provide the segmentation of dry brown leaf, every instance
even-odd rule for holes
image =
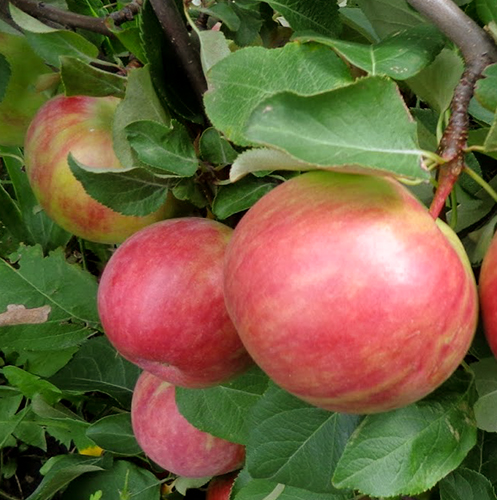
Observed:
[[[48,319],[49,315],[51,311],[51,307],[47,305],[36,308],[28,309],[23,305],[11,304],[7,306],[7,311],[0,314],[0,327],[5,326],[25,324],[36,324],[45,323]]]

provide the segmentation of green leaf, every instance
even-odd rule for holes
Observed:
[[[63,56],[70,56],[84,60],[89,61],[96,59],[98,55],[98,48],[80,35],[70,31],[63,30],[47,33],[36,33],[26,32],[25,35],[27,41],[35,53],[36,53],[49,64],[55,67],[60,67],[60,58]]]
[[[32,245],[41,244],[45,252],[66,245],[71,237],[71,234],[61,228],[51,220],[41,208],[33,193],[22,164],[15,156],[20,156],[20,150],[15,148],[0,147],[0,155],[6,154],[2,160],[5,166],[14,189],[16,203],[20,211],[22,222],[18,220],[16,213],[10,211],[9,229],[14,236],[18,237],[19,241]],[[2,206],[0,210],[0,220],[4,221],[5,211],[16,210],[12,207]],[[9,203],[4,196],[3,202]],[[14,228],[13,224],[20,224]]]
[[[2,370],[3,374],[6,378],[11,386],[18,388],[23,395],[28,398],[31,399],[37,394],[41,395],[49,404],[54,404],[60,400],[62,396],[62,394],[60,390],[48,381],[19,368],[14,366],[5,366]]]
[[[49,500],[58,492],[64,488],[72,481],[76,478],[85,473],[103,470],[105,463],[103,458],[95,458],[69,454],[51,458],[53,464],[38,487],[26,500]]]
[[[353,492],[347,493],[319,493],[313,492],[271,481],[263,480],[251,480],[245,487],[241,488],[239,492],[235,495],[234,500],[354,500],[357,498]]]
[[[475,89],[475,96],[479,103],[491,112],[495,112],[497,108],[497,64],[492,64],[486,68],[483,74],[484,78],[480,79],[477,83]]]
[[[70,363],[49,380],[55,385],[62,390],[85,392],[99,391],[112,397],[125,408],[130,408],[132,394],[136,381],[141,371],[138,367],[127,361],[118,354],[105,337],[98,337],[90,340],[83,345]]]
[[[78,346],[74,346],[70,348],[46,351],[22,351],[17,359],[16,366],[23,366],[23,368],[33,374],[41,376],[46,378],[51,376],[66,365],[78,349]]]
[[[193,390],[176,387],[176,401],[180,411],[190,423],[201,430],[230,441],[245,444],[248,436],[248,429],[246,425],[247,412],[260,398],[267,387],[268,380],[261,370],[255,367],[230,382],[206,389],[199,389]]]
[[[167,173],[183,177],[189,177],[195,174],[198,167],[198,162],[192,141],[186,128],[174,119],[171,124],[172,128],[153,121],[146,120],[130,123],[125,129],[129,143],[136,153],[140,161]]]
[[[48,26],[22,11],[12,4],[9,4],[10,13],[16,24],[23,28],[26,40],[33,50],[36,53],[47,63],[55,67],[60,67],[60,56],[73,56],[88,61],[96,59],[99,53],[98,48],[81,35],[72,31],[55,29]]]
[[[161,482],[155,477],[153,473],[144,468],[127,461],[121,460],[116,460],[111,468],[105,471],[91,472],[71,482],[69,486],[62,496],[62,500],[88,500],[91,494],[97,491],[102,491],[102,500],[125,500],[129,499],[150,500],[158,500],[161,496],[160,492]]]
[[[450,474],[446,477],[442,479],[439,486],[440,490],[440,500],[496,500],[495,492],[491,482],[484,476],[476,471],[460,468]]]
[[[410,7],[406,0],[376,0],[372,2],[369,0],[356,0],[359,6],[371,23],[379,37],[383,38],[393,33],[421,24],[425,24],[426,20],[419,14],[415,10]]]
[[[202,133],[199,145],[200,155],[203,160],[214,165],[220,165],[224,166],[233,162],[236,158],[238,154],[227,140],[221,135],[219,131],[212,127],[209,127]]]
[[[230,170],[230,178],[232,182],[237,181],[245,175],[249,173],[253,173],[257,175],[257,172],[262,172],[278,170],[297,171],[309,170],[311,168],[319,168],[319,166],[304,162],[297,159],[282,151],[264,148],[253,148],[245,151],[237,157]]]
[[[20,394],[16,394],[14,395],[0,398],[0,450],[4,447],[22,419],[23,415],[16,414],[24,397]]]
[[[127,27],[122,26],[111,30],[122,45],[132,54],[143,64],[147,64],[147,59],[143,50],[140,34],[140,30],[138,26],[126,26]]]
[[[208,75],[209,89],[204,98],[207,113],[214,126],[225,134],[228,139],[238,144],[247,145],[248,141],[243,134],[243,129],[253,110],[264,99],[279,92],[288,91],[303,95],[318,94],[351,83],[352,79],[346,65],[329,49],[321,45],[290,43],[281,48],[269,50],[259,47],[251,47],[239,50],[222,60],[213,67]]]
[[[491,357],[472,364],[471,368],[475,375],[475,380],[477,392],[479,397],[474,406],[475,417],[478,427],[488,432],[497,432],[497,423],[495,417],[497,410],[497,362],[495,358]]]
[[[203,190],[200,186],[198,182],[193,178],[183,178],[176,184],[172,188],[172,193],[176,199],[189,202],[198,208],[202,208],[206,207],[209,203]]]
[[[125,96],[126,78],[110,72],[99,69],[75,57],[67,56],[61,56],[60,73],[66,96],[85,95],[98,97],[111,95],[122,98]]]
[[[257,38],[261,30],[263,23],[260,10],[260,0],[253,1],[251,0],[246,1],[242,0],[238,0],[237,2],[232,2],[231,5],[235,14],[240,20],[240,25],[235,31],[231,31],[228,26],[223,24],[221,28],[230,40],[233,40],[237,46],[242,47],[257,43]]]
[[[29,409],[26,416],[19,424],[16,428],[13,435],[20,441],[31,446],[34,446],[39,448],[45,452],[47,451],[47,446],[46,435],[44,427],[35,421],[36,417],[33,412]]]
[[[0,54],[0,102],[2,101],[5,95],[9,82],[11,74],[11,70],[10,65],[6,58],[3,54]]]
[[[478,16],[484,24],[488,24],[492,22],[497,22],[497,4],[492,0],[475,0],[475,4]]]
[[[36,416],[35,421],[46,429],[47,433],[56,439],[69,449],[73,442],[79,450],[94,446],[96,444],[86,436],[86,432],[90,424],[61,404],[60,402],[54,406],[51,405],[41,396],[37,394],[32,398],[31,409]]]
[[[247,468],[253,478],[265,479],[319,493],[336,492],[331,483],[331,477],[349,437],[356,427],[359,420],[358,416],[330,412],[311,406],[274,385],[270,385],[269,389],[251,411],[249,423],[251,430],[247,447]]]
[[[453,95],[454,89],[461,77],[464,67],[461,57],[453,51],[448,49],[443,49],[441,53],[436,57],[435,61],[415,76],[407,80],[407,84],[420,99],[424,101],[431,107],[440,113],[444,112],[449,106]]]
[[[170,122],[169,112],[165,110],[156,94],[152,83],[148,66],[141,68],[135,68],[129,72],[125,99],[119,103],[114,116],[113,129],[114,150],[122,165],[126,168],[134,168],[140,166],[144,166],[136,157],[127,139],[127,135],[125,130],[126,126],[133,122],[141,120],[151,120],[169,126]]]
[[[311,30],[326,36],[338,36],[341,30],[341,25],[337,2],[331,2],[328,0],[314,0],[310,2],[307,0],[267,0],[267,3],[276,11],[281,14],[295,31]]]
[[[80,181],[86,191],[90,196],[111,209],[122,214],[132,216],[145,216],[158,210],[166,201],[168,192],[167,181],[155,176],[143,168],[121,171],[104,171],[100,168],[94,168],[86,166],[77,161],[70,153],[68,159],[69,166],[76,179]]]
[[[143,453],[135,438],[132,430],[130,413],[122,413],[120,414],[112,415],[105,417],[90,425],[87,431],[87,436],[99,446],[105,450],[118,454],[131,456]]]
[[[422,25],[392,34],[375,44],[369,45],[311,35],[298,37],[297,39],[304,42],[313,41],[332,47],[338,54],[347,60],[353,65],[358,67],[372,75],[385,75],[397,80],[404,80],[412,77],[432,62],[443,47],[445,42],[440,32],[435,27],[428,25]]]
[[[476,429],[472,407],[474,396],[473,382],[469,375],[454,375],[449,381],[427,398],[401,409],[385,413],[367,416],[352,435],[338,464],[332,481],[336,487],[356,489],[371,496],[384,497],[399,495],[415,495],[428,490],[449,473],[458,467],[469,451],[476,444]]]
[[[43,257],[40,247],[22,247],[16,257],[16,266],[12,265],[6,261],[0,259],[0,312],[6,311],[9,305],[24,306],[27,310],[21,313],[29,321],[39,321],[31,324],[11,324],[0,328],[0,344],[4,348],[19,350],[39,350],[46,351],[71,347],[79,344],[92,334],[91,326],[97,325],[99,321],[96,305],[97,284],[94,277],[77,266],[66,263],[62,249],[53,252],[47,257]],[[44,317],[32,314],[36,308],[44,308],[41,312],[48,313],[48,319],[44,321]]]
[[[28,237],[28,234],[22,220],[21,212],[17,204],[1,184],[0,185],[0,221],[18,241],[26,241]]]
[[[204,13],[220,21],[231,31],[238,31],[241,23],[240,19],[236,13],[233,4],[229,3],[218,3],[206,8],[199,8],[199,11]]]
[[[417,144],[416,124],[408,112],[397,87],[391,80],[379,77],[362,78],[354,84],[315,96],[300,96],[287,92],[268,98],[255,109],[249,121],[245,134],[252,141],[262,145],[275,147],[288,153],[297,159],[323,167],[351,171],[368,169],[383,173],[388,172],[398,176],[425,180],[430,178],[429,172],[422,168],[422,152]]]
[[[219,31],[205,30],[207,31],[200,31],[198,34],[201,46],[201,61],[203,70],[205,74],[218,62],[231,54],[231,52],[227,41],[223,33]],[[218,4],[219,6],[228,4]]]
[[[243,179],[234,184],[222,186],[219,187],[212,206],[212,211],[218,219],[223,220],[232,215],[248,209],[257,201],[274,188],[277,184],[269,179],[250,176]]]

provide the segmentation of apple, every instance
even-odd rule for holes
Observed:
[[[196,217],[186,217],[163,221],[152,225],[136,233],[117,249],[104,269],[98,291],[98,309],[105,333],[118,352],[131,362],[173,384],[191,388],[208,387],[228,380],[245,370],[252,362],[241,342],[225,307],[223,288],[223,265],[225,250],[233,230],[224,224],[208,219]]]
[[[0,56],[4,57],[10,69],[10,75],[7,88],[3,97],[0,96],[0,146],[22,146],[24,142],[24,136],[33,117],[37,111],[48,98],[44,93],[37,91],[36,86],[38,80],[43,74],[52,73],[50,68],[44,64],[43,60],[36,55],[26,41],[24,37],[0,32]]]
[[[476,328],[478,312],[477,290],[469,261],[459,240],[449,227],[432,219],[425,207],[402,185],[394,179],[377,176],[314,171],[299,176],[282,184],[263,197],[246,213],[235,230],[227,250],[225,270],[225,296],[227,308],[244,345],[257,364],[282,388],[313,405],[329,410],[348,413],[376,413],[402,407],[421,399],[445,381],[459,365],[468,350]]]
[[[159,220],[172,215],[174,208],[172,197],[157,211],[146,216],[129,216],[118,213],[100,203],[87,194],[82,185],[73,175],[68,164],[67,158],[70,153],[81,163],[89,167],[118,170],[123,168],[113,151],[112,124],[115,110],[120,100],[114,97],[97,97],[79,96],[67,97],[61,95],[53,98],[43,105],[35,116],[27,132],[25,144],[25,161],[28,177],[35,195],[41,206],[54,221],[68,231],[82,238],[95,242],[112,244],[121,242],[138,230]]]
[[[480,272],[479,281],[480,304],[485,335],[489,345],[493,353],[497,358],[497,236],[494,236],[483,260]]]
[[[241,468],[245,457],[245,450],[244,446],[221,439],[201,431],[188,422],[180,413],[175,402],[175,386],[145,371],[139,377],[133,392],[131,412],[131,418],[133,431],[138,443],[146,455],[161,467],[177,475],[192,478],[199,478],[223,474]]]
[[[206,500],[230,500],[230,496],[233,485],[236,478],[239,472],[232,472],[221,476],[214,477],[209,483],[207,490],[206,496]]]

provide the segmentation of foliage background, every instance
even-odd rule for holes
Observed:
[[[183,204],[184,214],[215,218],[232,226],[255,201],[292,175],[315,167],[396,175],[428,206],[433,196],[435,152],[448,119],[450,102],[464,65],[457,48],[403,0],[359,0],[339,3],[329,0],[211,0],[199,5],[176,3],[182,25],[189,20],[208,88],[202,99],[157,18],[152,2],[146,0],[138,15],[118,26],[108,22],[112,36],[48,25],[26,14],[14,0],[7,6],[20,31],[0,19],[0,31],[19,34],[52,71],[40,84],[47,98],[57,93],[122,97],[114,122],[115,150],[127,171],[95,174],[70,157],[70,169],[94,198],[122,213],[141,215],[157,210],[171,191]],[[145,458],[132,435],[129,412],[132,392],[139,370],[115,353],[103,335],[96,308],[96,283],[114,248],[77,239],[52,223],[38,206],[24,172],[22,147],[0,147],[0,313],[17,310],[22,320],[0,314],[0,498],[85,500],[201,498],[209,478],[199,481],[176,478]],[[497,366],[480,329],[464,364],[445,385],[423,400],[406,408],[378,415],[352,416],[313,408],[276,387],[257,367],[229,383],[207,390],[178,390],[177,399],[181,411],[197,428],[247,446],[247,461],[231,493],[236,500],[348,500],[371,497],[410,497],[448,500],[495,499],[497,456]],[[497,223],[496,202],[482,184],[463,174],[447,203],[446,217],[464,243],[476,275]],[[496,187],[497,124],[497,66],[490,65],[471,102],[467,165],[490,185]],[[124,8],[124,3],[107,5],[100,0],[49,0],[47,5],[101,19]],[[497,9],[493,0],[458,1],[467,14],[491,32],[496,32]],[[13,71],[0,49],[0,100],[6,94]]]

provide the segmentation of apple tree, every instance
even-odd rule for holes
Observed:
[[[495,0],[141,0],[111,3],[98,0],[0,0],[0,500],[178,500],[185,499],[230,500],[497,500],[497,346],[497,162],[497,8]],[[348,392],[347,405],[322,400],[341,389]],[[326,396],[303,394],[308,380],[322,387]],[[323,312],[321,336],[308,334]],[[387,230],[385,215],[394,213],[396,223]],[[409,267],[406,255],[416,255],[418,266]],[[395,386],[395,403],[382,399]]]

